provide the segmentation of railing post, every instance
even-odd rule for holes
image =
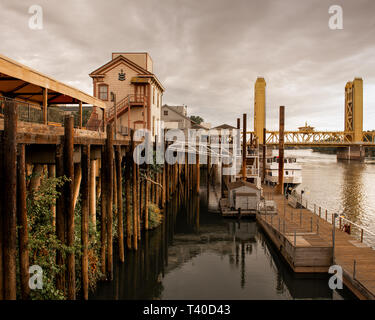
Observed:
[[[296,230],[294,230],[294,245],[296,248]]]
[[[355,279],[356,275],[356,260],[354,260],[353,263],[353,279]]]
[[[328,216],[328,211],[326,208],[325,215],[325,219],[327,222]]]
[[[319,217],[321,217],[321,207],[319,205]]]
[[[361,229],[361,244],[363,241],[363,237],[364,233],[363,229]]]
[[[316,204],[314,204],[314,214],[316,214]]]
[[[340,216],[339,221],[339,228],[341,231],[342,225],[342,219]]]
[[[314,231],[313,230],[313,219],[311,216],[310,221],[311,229],[310,227],[311,231],[310,232]]]

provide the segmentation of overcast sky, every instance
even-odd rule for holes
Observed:
[[[267,129],[276,129],[278,125],[278,106],[286,105],[286,129],[295,129],[306,121],[317,129],[328,130],[344,130],[344,88],[347,81],[361,76],[364,81],[364,129],[375,129],[375,0],[302,0],[284,0],[280,1],[254,0],[78,0],[0,0],[0,53],[5,55],[86,92],[92,94],[92,82],[89,73],[110,60],[112,52],[148,51],[154,62],[154,72],[166,89],[162,102],[169,104],[187,104],[189,114],[201,115],[205,120],[215,125],[226,123],[235,125],[236,119],[244,113],[249,115],[250,128],[253,128],[254,84],[257,76],[263,76],[267,83]],[[37,4],[43,8],[44,25],[42,30],[29,30],[29,6]],[[343,9],[343,30],[332,30],[328,27],[329,15],[328,10],[331,5],[341,5]]]

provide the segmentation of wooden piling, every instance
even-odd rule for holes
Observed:
[[[136,251],[138,248],[138,220],[137,213],[138,213],[137,206],[138,208],[137,201],[137,197],[138,199],[137,192],[137,165],[133,158],[134,148],[134,141],[132,141],[132,149],[131,147],[132,153],[132,181],[133,185],[132,186],[133,190],[132,194],[133,214],[133,247]]]
[[[74,182],[73,197],[74,207],[75,209],[78,199],[78,198],[80,191],[81,182],[82,178],[81,165],[80,163],[76,163],[75,165],[74,163]]]
[[[243,114],[243,128],[242,154],[242,178],[245,182],[246,180],[246,158],[247,148],[246,143],[247,125],[247,115],[245,114]]]
[[[3,286],[4,278],[3,255],[3,212],[2,214],[4,200],[3,197],[4,193],[0,193],[0,301],[4,299],[4,284]],[[3,157],[3,148],[0,147],[0,181],[4,181],[3,178],[4,174]]]
[[[65,229],[66,231],[65,222],[65,209],[64,190],[64,186],[58,187],[58,191],[60,194],[56,201],[56,234],[57,238],[61,243],[66,244]],[[56,176],[60,177],[64,176],[64,164],[63,149],[63,145],[56,145]],[[61,270],[56,276],[56,287],[59,291],[65,292],[65,273]],[[56,255],[56,264],[61,268],[64,264],[63,252],[61,250],[57,250]]]
[[[69,179],[64,186],[64,198],[65,204],[67,245],[73,249],[75,236],[74,231],[74,207],[73,194],[74,172],[74,166],[73,157],[74,147],[73,143],[74,137],[73,133],[74,125],[74,117],[70,115],[65,117],[64,126],[64,174]],[[67,298],[70,300],[75,300],[76,296],[75,287],[75,256],[74,251],[67,252]]]
[[[284,134],[285,114],[285,108],[284,106],[280,106],[279,117],[279,155],[278,176],[278,191],[280,194],[284,194]]]
[[[149,216],[148,212],[149,208],[149,183],[146,178],[145,185],[145,230],[148,230],[149,226]],[[146,175],[147,179],[149,175],[149,168],[147,164],[146,165]]]
[[[94,229],[96,230],[96,170],[97,160],[92,160],[90,164],[90,177],[89,182],[90,180],[90,185],[89,192],[90,192],[89,196],[90,202],[89,213],[90,221]]]
[[[21,144],[18,149],[19,151],[17,161],[17,169],[18,173],[17,178],[17,206],[18,234],[19,251],[20,265],[20,277],[21,297],[24,301],[29,298],[30,289],[28,284],[29,278],[29,260],[28,237],[28,224],[27,219],[26,196],[26,179],[25,156],[25,145]]]
[[[7,300],[16,300],[16,216],[17,174],[16,165],[17,161],[16,157],[17,137],[17,108],[15,102],[5,101],[4,120],[3,150],[4,178],[3,186],[6,186],[3,191],[4,192],[3,215],[3,250],[4,284],[4,298]]]
[[[196,191],[198,195],[200,191],[200,157],[198,152],[197,156],[196,173]]]
[[[113,145],[113,124],[107,124],[107,128],[106,153],[106,161],[105,165],[106,169],[106,179],[107,183],[106,187],[107,207],[107,214],[106,212],[107,220],[107,279],[112,281],[113,277],[113,236],[112,232],[113,226],[113,182],[114,178],[113,171],[114,162]]]
[[[125,262],[124,251],[124,239],[123,234],[124,236],[123,217],[123,209],[122,186],[122,164],[121,147],[117,145],[116,152],[116,162],[117,184],[117,199],[118,221],[118,226],[119,248],[119,258],[121,262]]]
[[[142,239],[141,238],[141,226],[140,228],[141,222],[141,214],[140,207],[138,204],[137,209],[137,232],[138,240]],[[137,185],[136,183],[137,189],[137,201],[139,205],[140,197],[140,184],[141,186],[140,179],[140,169],[138,163],[136,166],[137,172],[136,170],[137,176]]]
[[[82,297],[84,300],[88,300],[89,285],[88,264],[88,255],[89,233],[89,219],[90,193],[89,189],[90,185],[90,145],[84,146],[83,147],[81,159],[82,178],[81,185],[81,243],[82,247],[81,268],[81,283]]]
[[[101,178],[101,231],[101,247],[100,252],[101,268],[101,272],[105,278],[106,270],[106,256],[107,238],[106,233],[107,235],[106,221],[107,209],[107,203],[106,186],[108,182],[106,180],[106,171],[104,163],[106,162],[106,148],[102,147],[101,160],[101,168],[100,172]]]
[[[132,214],[131,209],[131,162],[132,154],[129,150],[126,154],[125,159],[125,186],[126,208],[126,226],[127,248],[131,249],[132,246],[131,237]]]

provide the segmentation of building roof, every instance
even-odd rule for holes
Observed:
[[[122,55],[120,55],[113,59],[111,60],[102,66],[98,68],[89,74],[89,76],[93,78],[98,77],[103,77],[108,70],[111,69],[121,63],[125,64],[130,68],[139,73],[136,77],[143,78],[151,78],[155,80],[155,81],[163,91],[165,91],[164,87],[162,85],[155,75],[140,66]]]
[[[199,124],[194,121],[189,117],[184,115],[176,110],[176,109],[172,107],[174,106],[170,106],[166,104],[161,107],[163,108],[167,108],[172,111],[174,112],[183,118],[191,122],[192,124],[192,128],[204,129],[208,129],[203,126]]]
[[[229,190],[234,189],[245,186],[256,190],[260,190],[259,189],[255,184],[242,180],[238,180],[234,182],[233,182],[228,185],[228,188]]]
[[[77,89],[56,80],[0,54],[0,77],[1,93],[5,96],[13,97],[22,100],[42,104],[43,102],[43,93],[41,89],[44,88],[48,89],[48,104],[72,104],[77,103],[80,101],[84,104],[89,104],[106,110],[106,105],[103,101],[96,98]]]
[[[212,128],[214,129],[236,129],[236,127],[226,124],[222,124],[222,125]]]

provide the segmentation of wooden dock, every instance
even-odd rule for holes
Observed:
[[[257,215],[257,219],[260,225],[270,238],[288,263],[295,272],[328,272],[330,265],[338,265],[342,267],[343,271],[343,282],[359,299],[375,299],[375,251],[364,243],[350,235],[336,228],[335,233],[335,249],[333,252],[332,237],[333,225],[326,220],[325,214],[320,217],[316,214],[307,209],[296,209],[289,206],[283,196],[275,193],[274,189],[268,186],[263,186],[265,194],[268,194],[276,202],[279,214],[272,216]]]

